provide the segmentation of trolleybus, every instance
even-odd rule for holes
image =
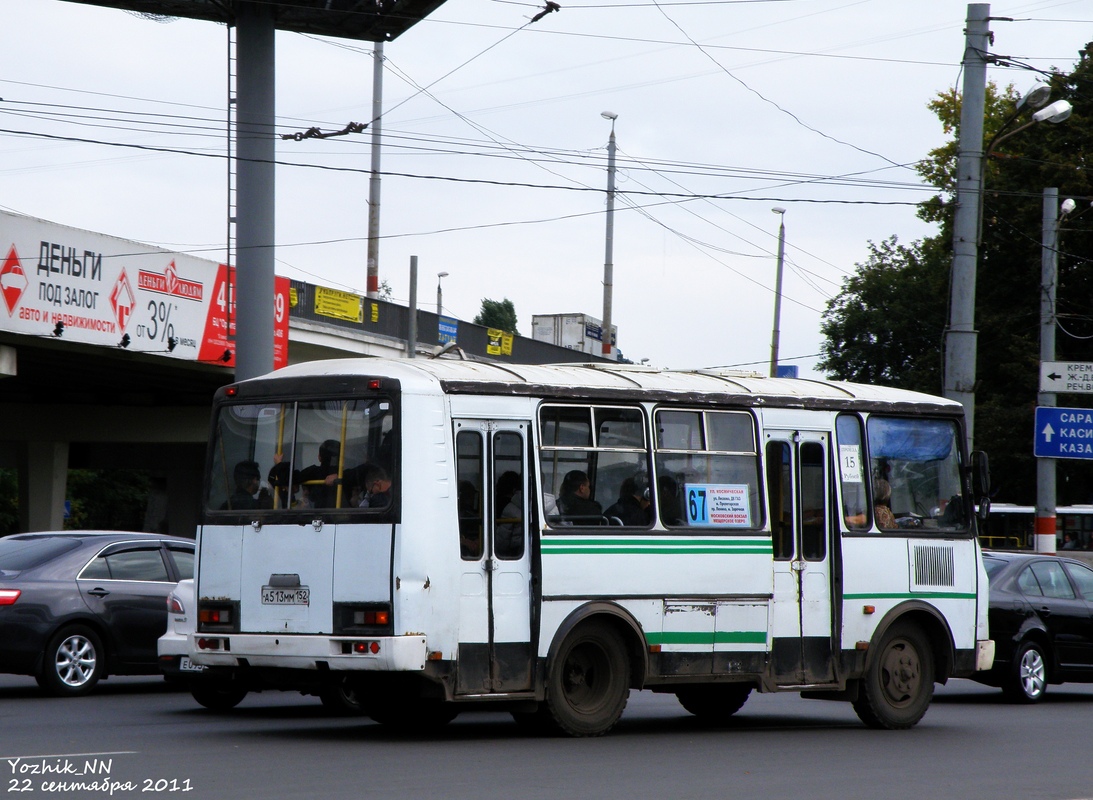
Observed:
[[[909,728],[926,713],[935,684],[991,666],[994,649],[987,632],[987,583],[976,533],[975,496],[981,492],[986,460],[965,453],[962,406],[945,399],[892,389],[715,370],[673,371],[629,365],[528,366],[448,360],[359,359],[304,363],[220,389],[215,400],[198,545],[197,628],[190,641],[190,657],[226,682],[226,698],[265,688],[351,693],[374,720],[406,727],[440,725],[466,709],[507,710],[521,725],[578,736],[605,734],[619,720],[631,690],[674,693],[687,711],[709,720],[727,719],[754,692],[787,691],[850,702],[867,726]]]

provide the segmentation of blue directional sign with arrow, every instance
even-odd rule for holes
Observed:
[[[1043,457],[1093,460],[1093,409],[1053,407],[1037,407],[1035,417],[1034,456]]]

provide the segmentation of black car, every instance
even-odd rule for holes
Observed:
[[[1047,555],[988,552],[982,556],[989,580],[989,631],[997,647],[992,670],[976,674],[975,681],[1002,688],[1007,697],[1017,702],[1034,703],[1043,698],[1047,685],[1068,682],[1093,682],[1093,569],[1081,561]]]
[[[44,691],[61,697],[87,694],[99,680],[111,674],[157,674],[157,641],[167,628],[166,597],[180,579],[193,576],[195,542],[155,534],[100,531],[26,533],[0,538],[0,672],[34,676]]]

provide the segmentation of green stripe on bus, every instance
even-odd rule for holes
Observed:
[[[646,637],[649,645],[702,645],[725,644],[766,644],[767,638],[767,631],[718,631],[714,632],[706,631],[686,631],[647,633]]]
[[[919,591],[921,592],[877,593],[850,593],[842,595],[844,600],[896,599],[950,599],[973,600],[977,597],[975,593],[955,592],[941,592]]]
[[[681,549],[677,548],[639,547],[622,548],[602,547],[548,547],[544,546],[541,551],[545,554],[677,554],[681,555],[700,554],[748,554],[771,555],[771,548],[740,549],[732,548],[707,548],[701,549],[695,548]]]

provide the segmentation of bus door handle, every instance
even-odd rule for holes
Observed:
[[[485,559],[485,571],[490,572],[496,571],[498,565],[496,559],[490,558]]]
[[[799,573],[805,570],[806,563],[802,560],[793,560],[790,565],[792,570]]]

